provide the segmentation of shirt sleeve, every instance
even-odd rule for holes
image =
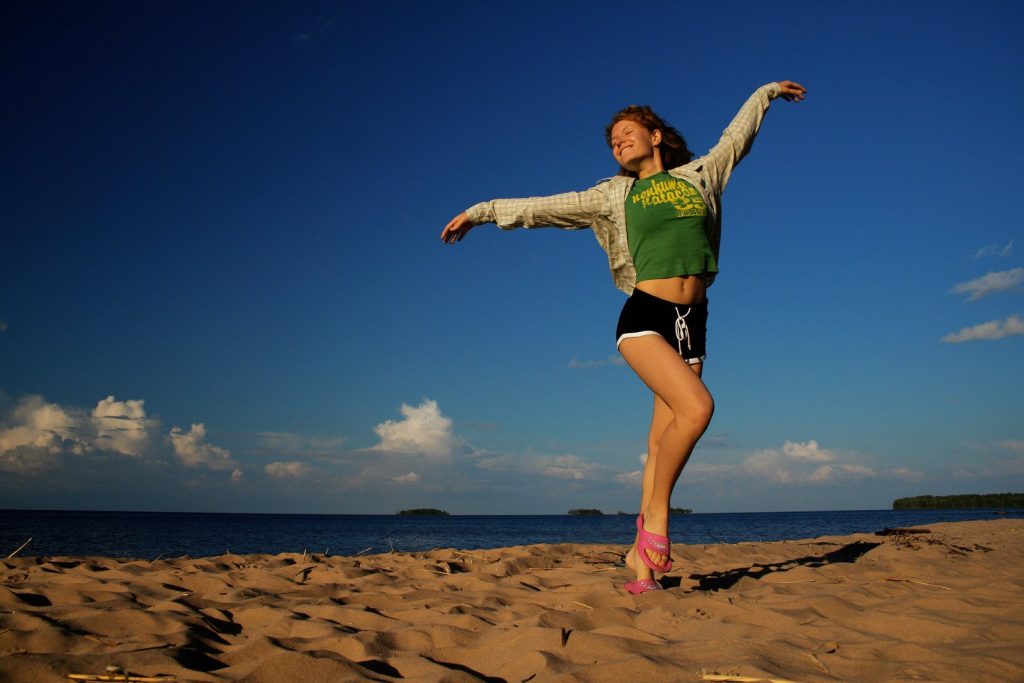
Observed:
[[[778,97],[781,91],[779,83],[769,83],[756,90],[744,104],[726,129],[719,141],[700,161],[705,166],[704,170],[720,190],[726,185],[733,169],[749,152],[772,99]]]
[[[466,213],[474,225],[493,222],[506,231],[519,227],[531,228],[548,226],[569,229],[579,229],[591,226],[595,218],[606,212],[607,193],[603,183],[585,191],[565,193],[547,196],[509,199],[495,199],[479,203],[467,209]]]

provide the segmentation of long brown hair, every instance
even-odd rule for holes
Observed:
[[[693,154],[689,149],[683,136],[673,127],[660,117],[647,105],[630,105],[615,114],[606,128],[606,142],[611,147],[611,135],[613,126],[620,121],[628,119],[637,122],[649,131],[659,130],[662,134],[662,139],[658,146],[660,151],[663,164],[666,169],[673,168],[687,163],[692,160]],[[618,175],[623,176],[637,177],[637,174],[620,166]]]

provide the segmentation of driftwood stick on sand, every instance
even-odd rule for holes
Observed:
[[[896,577],[888,578],[887,577],[886,581],[900,582],[908,582],[938,588],[945,590],[952,590],[951,588],[935,584],[925,582],[913,579],[908,579]]]
[[[20,546],[15,550],[8,555],[7,558],[11,558],[15,556],[19,552],[27,546],[32,540],[31,536]]]
[[[741,683],[799,683],[788,679],[782,679],[763,677],[757,677],[732,675],[702,674],[702,680],[711,681],[717,681]]]
[[[121,681],[133,683],[173,683],[177,679],[172,676],[161,676],[157,677],[145,676],[139,676],[127,674],[67,674],[66,677],[71,680],[80,681]]]

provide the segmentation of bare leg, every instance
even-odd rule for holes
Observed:
[[[673,419],[671,410],[665,402],[655,394],[653,404],[652,418],[648,438],[648,449],[642,477],[642,492],[639,510],[644,511],[649,504],[653,490],[659,444],[665,430],[671,423]],[[653,578],[653,571],[635,557],[637,537],[626,557],[626,564],[642,579]]]
[[[620,352],[631,367],[656,396],[649,440],[648,460],[644,472],[641,510],[644,515],[644,529],[657,534],[668,536],[668,514],[672,490],[695,445],[709,424],[714,408],[713,399],[700,378],[701,366],[688,366],[670,345],[658,336],[648,335],[624,340],[620,346]],[[652,578],[651,570],[642,563],[635,560],[635,546],[626,559],[639,578]],[[648,557],[656,564],[664,564],[668,558],[648,550]]]

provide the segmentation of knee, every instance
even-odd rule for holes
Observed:
[[[674,410],[674,418],[677,425],[682,426],[700,435],[707,429],[713,416],[715,406],[714,401],[710,394],[704,394],[688,402],[678,410]]]
[[[694,409],[694,423],[700,427],[702,433],[709,425],[713,416],[715,407],[713,398],[709,393],[698,402]]]

